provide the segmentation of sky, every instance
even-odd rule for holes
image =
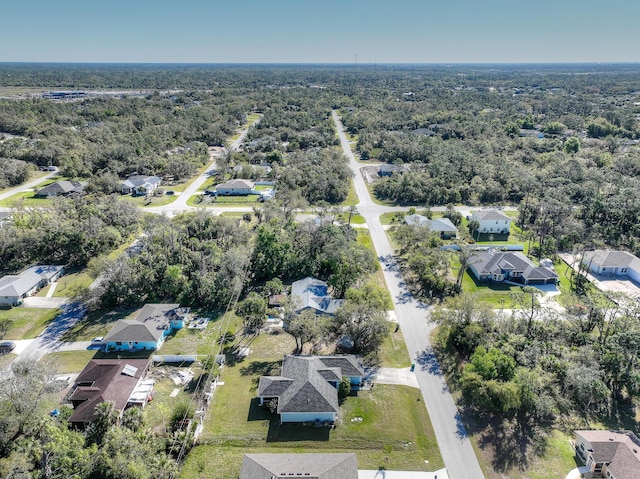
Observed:
[[[209,63],[495,63],[640,62],[640,0],[539,0],[535,2],[494,0],[183,0],[0,0],[0,62]]]

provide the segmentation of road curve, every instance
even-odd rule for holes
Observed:
[[[482,479],[484,476],[470,442],[456,406],[449,391],[431,346],[429,336],[434,326],[427,322],[428,307],[415,299],[406,287],[391,245],[378,217],[386,208],[375,204],[372,200],[363,177],[359,171],[363,164],[358,163],[351,149],[336,111],[332,111],[332,115],[344,153],[349,159],[350,166],[355,174],[354,183],[359,198],[358,211],[366,220],[373,244],[380,259],[385,280],[394,302],[396,314],[404,336],[409,353],[416,364],[415,374],[419,384],[422,397],[425,402],[434,428],[440,451],[449,475],[450,479]]]

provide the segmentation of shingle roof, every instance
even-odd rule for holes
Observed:
[[[77,192],[82,191],[83,187],[81,183],[76,181],[61,180],[61,181],[55,182],[42,188],[37,191],[37,195],[44,196],[54,194],[60,195],[67,194],[73,192]]]
[[[609,463],[608,468],[617,479],[637,479],[640,475],[640,441],[632,431],[586,430],[576,430],[576,434],[580,435],[590,443],[592,448],[592,454],[595,462]]]
[[[628,267],[640,272],[640,259],[628,252],[624,251],[602,250],[585,252],[583,261],[587,262],[591,262],[600,266],[601,267]]]
[[[148,187],[155,187],[159,185],[162,179],[157,176],[132,175],[122,182],[122,186],[130,188],[137,188],[143,186],[148,189]]]
[[[405,222],[410,225],[414,225],[427,226],[431,231],[436,232],[444,232],[457,233],[458,230],[449,218],[440,218],[432,220],[424,216],[416,214],[405,216]]]
[[[301,454],[245,454],[241,468],[239,479],[289,479],[293,477],[303,477],[309,479],[358,479],[357,457],[355,453],[345,453],[323,454],[303,453]]]
[[[291,292],[292,296],[296,296],[300,301],[299,309],[311,308],[319,312],[330,314],[334,314],[343,304],[345,300],[336,300],[329,296],[327,283],[311,277],[306,278],[296,281],[292,285]]]
[[[6,275],[0,279],[0,296],[17,297],[21,297],[43,281],[49,281],[63,269],[63,266],[55,265],[43,265],[41,266],[33,266],[16,275]]]
[[[487,210],[479,210],[473,212],[473,217],[478,220],[508,220],[512,219],[501,211],[493,209]]]
[[[499,252],[492,250],[475,253],[470,259],[470,264],[482,275],[500,274],[505,270],[518,272],[522,272],[522,277],[526,280],[536,280],[553,278],[557,278],[556,272],[548,268],[540,266],[535,266],[522,252]]]
[[[118,320],[103,340],[107,342],[156,342],[163,336],[165,331],[170,328],[171,321],[178,320],[184,320],[190,308],[181,308],[179,304],[146,304],[139,312],[134,319]]]
[[[77,404],[69,420],[72,423],[87,423],[93,420],[95,407],[103,401],[113,401],[117,410],[122,411],[126,405],[131,394],[146,371],[149,363],[149,359],[95,359],[90,361],[80,374],[76,380],[77,387],[70,396],[72,403]],[[137,369],[133,376],[121,373],[128,364]]]
[[[328,381],[339,381],[343,376],[360,377],[364,375],[361,363],[357,357],[352,355],[342,356],[294,356],[288,355],[283,358],[282,376],[264,376],[259,379],[258,396],[263,397],[278,397],[278,413],[289,412],[338,412],[339,408],[337,390]]]
[[[220,188],[229,189],[253,189],[255,185],[254,183],[248,180],[240,179],[236,179],[220,184],[216,185],[216,189],[222,189]]]

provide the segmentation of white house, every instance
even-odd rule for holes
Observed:
[[[15,306],[19,305],[24,297],[30,296],[42,288],[62,275],[64,271],[63,266],[33,266],[17,275],[6,275],[0,279],[0,305],[7,306]]]
[[[432,220],[424,216],[416,214],[405,216],[405,222],[410,225],[414,225],[428,227],[433,232],[438,234],[443,238],[447,239],[456,237],[458,231],[456,227],[449,218],[440,218]]]
[[[147,195],[150,194],[160,185],[162,180],[160,177],[154,176],[132,175],[121,183],[121,194]]]
[[[216,190],[217,194],[221,195],[230,196],[245,196],[251,194],[254,190],[255,184],[251,181],[243,179],[236,179],[220,184],[216,185]]]
[[[481,233],[492,234],[490,233],[499,234],[508,234],[510,229],[511,221],[510,217],[505,214],[501,211],[493,209],[487,210],[480,210],[472,212],[471,219],[472,220],[478,221],[479,225],[478,232]]]
[[[602,275],[609,275],[614,276],[627,277],[640,285],[640,259],[628,252],[624,251],[602,250],[585,252],[582,261],[591,273]]]

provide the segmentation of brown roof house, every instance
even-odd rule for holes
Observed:
[[[586,430],[576,430],[575,444],[577,454],[589,469],[594,477],[613,479],[640,479],[640,441],[632,431]]]
[[[95,359],[90,361],[77,378],[74,384],[75,388],[69,397],[74,409],[69,421],[75,428],[83,429],[94,420],[96,406],[103,402],[110,401],[114,403],[116,409],[121,415],[128,406],[139,406],[144,407],[153,390],[153,381],[147,381],[143,380],[149,365],[149,359]]]
[[[337,387],[344,376],[349,378],[353,389],[357,389],[361,385],[364,374],[363,367],[359,357],[353,355],[319,356],[300,356],[286,355],[283,361],[282,372],[281,376],[262,376],[259,381],[258,390],[258,396],[261,405],[273,399],[278,399],[277,412],[280,416],[281,423],[294,422],[335,423],[339,410],[338,394]]]
[[[182,307],[178,304],[146,304],[133,319],[118,320],[103,340],[107,351],[122,351],[155,350],[159,349],[168,335],[182,328],[188,320],[190,308]]]
[[[319,453],[281,454],[275,453],[273,454],[245,454],[243,460],[239,479],[289,479],[293,477],[302,477],[308,479],[358,479],[357,457],[355,453]]]

